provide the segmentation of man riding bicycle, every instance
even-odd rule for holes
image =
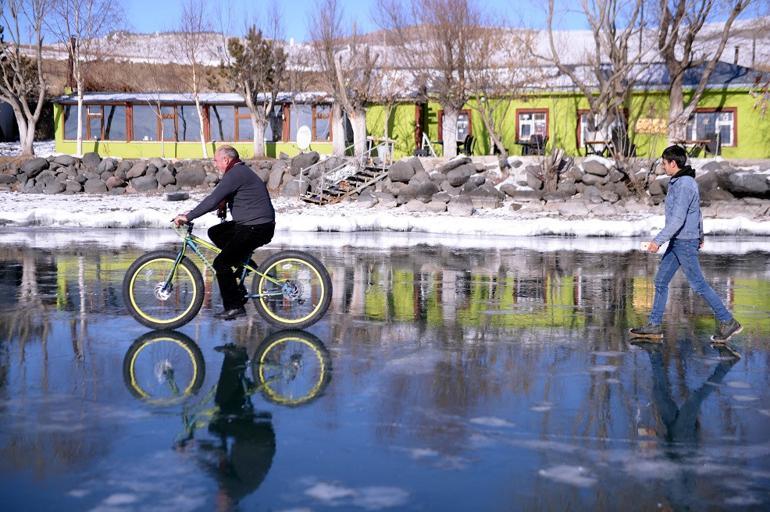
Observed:
[[[236,149],[230,146],[220,146],[214,156],[214,165],[222,174],[221,180],[211,193],[189,212],[177,215],[173,221],[177,227],[216,209],[221,219],[226,216],[226,207],[230,208],[232,220],[211,227],[208,231],[209,239],[223,251],[213,260],[213,264],[223,301],[223,310],[213,316],[229,321],[246,314],[244,306],[247,301],[246,290],[238,285],[234,268],[240,268],[255,249],[270,242],[274,234],[275,224],[275,212],[265,184],[256,173],[242,162]]]

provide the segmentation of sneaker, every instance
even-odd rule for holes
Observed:
[[[642,338],[659,339],[663,338],[663,334],[661,325],[648,323],[646,326],[640,327],[630,329],[630,334],[634,337]]]
[[[715,334],[711,338],[712,341],[716,343],[726,343],[732,336],[741,332],[743,328],[739,322],[733,318],[726,322],[720,322],[717,327]]]
[[[236,307],[238,308],[227,309],[215,314],[214,317],[219,319],[223,319],[228,321],[246,315],[246,310],[242,307]]]

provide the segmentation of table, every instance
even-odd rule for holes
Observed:
[[[539,142],[523,141],[517,141],[516,144],[522,146],[522,155],[540,155],[544,154],[544,147],[545,143],[543,142],[537,143]]]
[[[584,140],[585,152],[586,155],[594,155],[605,156],[609,150],[610,141],[604,140]]]
[[[688,155],[692,157],[698,156],[701,152],[701,151],[705,153],[709,151],[709,144],[713,142],[708,139],[695,139],[691,140],[681,140],[673,141],[675,144],[683,146],[687,151]]]

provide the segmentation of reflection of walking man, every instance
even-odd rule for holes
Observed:
[[[677,406],[671,395],[671,388],[662,353],[658,346],[647,347],[651,364],[653,379],[653,400],[665,429],[664,439],[669,442],[697,442],[698,428],[698,417],[701,405],[723,379],[737,361],[724,347],[719,347],[722,358],[710,377],[696,391],[691,394],[681,407]]]
[[[717,328],[712,340],[716,342],[726,342],[731,336],[740,332],[742,327],[726,308],[718,296],[705,280],[698,259],[698,252],[703,243],[702,218],[700,208],[699,189],[694,177],[694,170],[686,164],[687,156],[684,148],[677,146],[670,146],[662,153],[662,165],[667,175],[671,177],[665,203],[665,227],[648,245],[648,252],[656,253],[662,244],[668,241],[668,246],[662,257],[655,279],[655,293],[652,310],[646,326],[631,329],[631,334],[638,337],[655,338],[662,338],[662,322],[668,295],[669,284],[677,270],[681,267],[692,289],[705,299],[714,312],[717,322]]]

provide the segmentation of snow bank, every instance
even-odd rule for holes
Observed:
[[[470,217],[458,217],[445,214],[415,214],[390,210],[362,210],[349,205],[313,206],[278,198],[276,202],[278,231],[271,247],[362,247],[387,250],[397,247],[429,245],[463,248],[520,249],[543,251],[623,252],[637,250],[640,242],[663,227],[663,217],[659,215],[640,216],[607,220],[593,218],[583,219],[565,219],[552,215],[515,212],[505,209],[483,211]],[[94,195],[56,196],[9,193],[0,194],[0,243],[42,247],[62,247],[73,243],[84,244],[92,243],[114,247],[133,246],[149,249],[179,240],[169,226],[174,214],[192,209],[205,194],[198,193],[184,202],[168,202],[161,196],[98,196]],[[759,222],[743,218],[705,220],[706,233],[742,236],[709,237],[703,252],[739,254],[755,251],[770,252],[770,240],[752,235],[770,235],[770,221]],[[207,215],[196,221],[196,233],[205,236],[205,229],[218,221],[215,215]]]

